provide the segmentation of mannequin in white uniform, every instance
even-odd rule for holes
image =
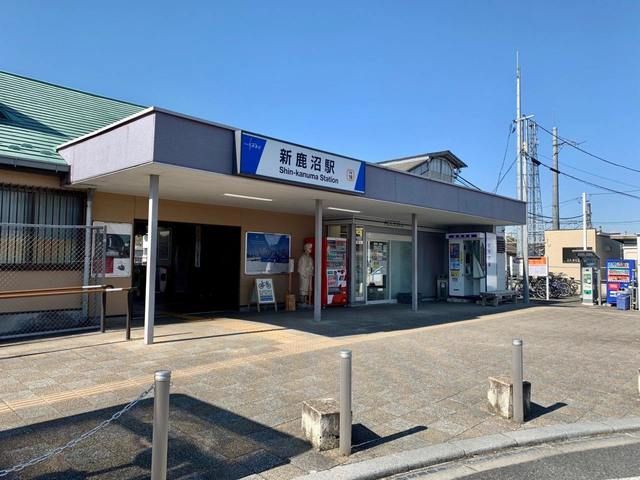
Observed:
[[[311,243],[306,243],[304,246],[304,252],[298,260],[298,271],[300,279],[299,284],[299,294],[301,303],[311,304],[312,286],[312,280],[314,272],[314,267],[313,260],[311,256],[312,247]]]

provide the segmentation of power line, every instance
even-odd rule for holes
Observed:
[[[619,224],[636,223],[640,223],[640,220],[630,220],[626,221],[602,221],[604,222],[596,221],[592,221],[593,224]]]
[[[506,177],[513,167],[514,166],[517,159],[517,156],[511,163],[509,167],[505,172],[504,174],[499,180],[497,184],[495,190],[494,188],[494,193],[497,193],[497,190],[499,186]]]
[[[509,124],[509,131],[505,147],[505,149],[501,165],[498,176],[498,180],[495,188],[493,193],[497,193],[497,190],[501,182],[504,177],[501,177],[502,171],[503,170],[510,142],[511,135],[515,131],[515,127],[513,124]],[[511,166],[508,171],[511,169],[512,165]]]
[[[621,180],[603,176],[604,175],[594,173],[590,171],[579,168],[567,163],[565,160],[562,165],[570,169],[575,170],[588,175],[597,177],[606,180],[628,186],[633,187],[638,186],[635,184],[627,183]],[[538,157],[542,157],[552,161],[552,159],[547,156],[542,154],[538,154]]]
[[[482,190],[481,189],[469,181],[465,179],[460,175],[459,174],[455,177],[460,180],[467,186],[473,187],[474,188],[478,190]]]
[[[563,175],[588,185],[613,193],[622,195],[631,198],[635,199],[640,200],[640,196],[630,194],[623,191],[620,191],[606,187],[597,184],[580,178],[554,168],[534,158],[529,155],[525,154],[535,163],[543,166],[553,172],[556,172]]]
[[[587,155],[597,159],[608,164],[632,171],[640,174],[640,169],[633,168],[626,165],[611,161],[590,152],[580,147],[574,142],[568,139],[558,136],[564,143],[581,152]],[[547,133],[553,136],[553,132],[550,131],[536,122],[539,128],[540,128]]]
[[[531,217],[535,217],[552,220],[551,219],[553,218],[550,216],[544,215],[540,215],[531,213],[528,215]],[[561,217],[560,220],[573,220],[578,219],[583,217],[582,213],[581,215],[577,215],[570,217]]]

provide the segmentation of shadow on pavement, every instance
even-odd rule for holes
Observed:
[[[290,458],[311,449],[303,440],[273,429],[231,412],[186,395],[174,394],[171,398],[168,462],[168,478],[209,478],[234,480],[291,462]],[[50,480],[57,479],[146,479],[150,477],[153,398],[142,401],[117,421],[81,443],[46,461],[7,478]],[[120,405],[64,418],[0,432],[0,469],[7,468],[40,455],[73,439],[94,427],[124,406]]]
[[[530,413],[526,420],[529,421],[537,418],[557,410],[568,405],[563,402],[557,402],[547,407],[541,405],[531,401],[531,408]]]
[[[529,307],[522,304],[506,304],[495,307],[484,307],[469,303],[424,303],[418,312],[412,312],[409,305],[398,304],[356,307],[324,308],[322,322],[313,321],[313,312],[308,310],[292,312],[266,312],[230,313],[224,317],[204,314],[193,315],[194,319],[235,318],[265,324],[266,329],[268,324],[274,328],[295,330],[328,337],[338,337],[383,332],[396,331],[461,322],[492,314],[528,308],[538,305],[533,302]],[[172,343],[173,339],[167,339],[162,342]],[[185,321],[179,318],[176,322]]]
[[[364,425],[360,424],[354,424],[352,428],[352,442],[353,446],[352,451],[353,453],[366,450],[422,431],[427,430],[427,427],[423,426],[417,426],[383,437],[381,437]]]

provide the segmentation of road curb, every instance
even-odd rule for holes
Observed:
[[[450,442],[384,456],[360,462],[340,465],[331,469],[298,477],[298,480],[372,480],[384,478],[393,475],[477,455],[497,452],[508,449],[542,444],[552,442],[610,434],[640,431],[640,417],[604,419],[600,421],[562,424],[495,434],[481,437]]]

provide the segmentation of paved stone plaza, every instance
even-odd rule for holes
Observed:
[[[345,348],[353,349],[354,443],[359,443],[349,462],[427,445],[515,429],[516,425],[491,415],[486,407],[487,377],[510,372],[511,338],[520,335],[524,340],[525,378],[532,382],[533,417],[520,428],[640,414],[637,379],[640,313],[562,303],[552,305],[484,307],[465,304],[426,304],[419,313],[413,313],[404,305],[327,310],[322,324],[311,322],[311,312],[246,314],[233,318],[180,317],[156,327],[157,344],[144,346],[141,329],[133,329],[133,340],[127,343],[121,330],[1,344],[0,354],[0,470],[62,444],[103,421],[152,383],[154,370],[168,368],[173,371],[169,478],[221,478],[290,479],[310,471],[326,469],[345,461],[334,452],[315,453],[301,438],[300,419],[302,400],[338,395],[338,351]],[[18,478],[147,478],[150,459],[152,400],[148,399],[91,439],[41,465],[25,470]]]

